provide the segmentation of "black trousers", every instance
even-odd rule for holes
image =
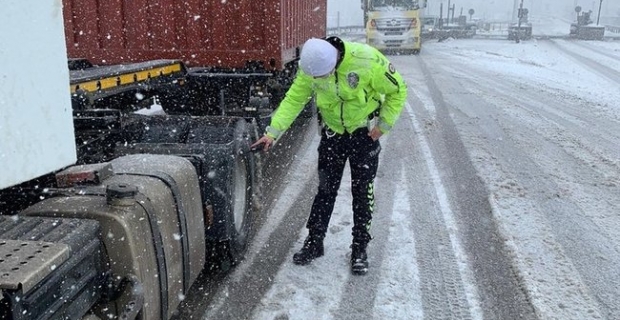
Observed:
[[[374,206],[374,180],[377,171],[379,155],[381,148],[379,141],[374,141],[368,135],[368,129],[362,128],[350,134],[346,133],[342,135],[337,134],[332,135],[324,129],[318,149],[318,165],[319,183],[318,192],[315,197],[307,224],[310,234],[321,238],[325,236],[332,213],[347,160],[349,161],[351,172],[352,204],[354,223],[352,234],[354,243],[365,245],[371,240],[370,229]]]

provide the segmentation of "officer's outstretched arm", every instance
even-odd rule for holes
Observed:
[[[274,112],[270,125],[267,129],[266,135],[276,140],[286,131],[297,117],[306,104],[311,100],[312,94],[312,78],[304,73],[300,70],[296,76],[291,86],[279,106]]]

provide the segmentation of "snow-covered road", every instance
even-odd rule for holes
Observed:
[[[434,77],[472,162],[487,186],[496,221],[514,257],[514,264],[538,316],[542,319],[620,319],[620,305],[616,299],[620,294],[620,165],[620,105],[620,65],[620,43],[578,42],[555,40],[504,46],[480,42],[446,43],[431,48],[432,59],[422,59],[431,74],[441,69]],[[447,82],[453,85],[451,90],[446,87]]]
[[[281,190],[267,204],[245,261],[212,287],[197,288],[206,298],[185,309],[181,318],[230,319],[620,319],[620,171],[620,42],[574,42],[565,40],[525,41],[518,44],[506,41],[469,39],[426,43],[420,56],[395,56],[391,58],[408,83],[410,95],[406,108],[394,131],[382,138],[383,149],[376,185],[377,205],[369,256],[371,267],[367,277],[351,276],[348,265],[351,221],[350,181],[345,174],[326,241],[326,254],[308,266],[293,266],[290,256],[301,247],[307,231],[303,228],[316,186],[316,149],[319,135],[311,128],[287,175],[281,178]]]

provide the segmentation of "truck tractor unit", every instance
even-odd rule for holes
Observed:
[[[421,48],[421,32],[422,28],[421,17],[421,7],[418,0],[362,0],[362,9],[364,14],[366,33],[366,40],[368,44],[386,53],[401,53],[416,54],[420,52]],[[424,1],[422,8],[426,7],[426,1]]]
[[[326,0],[218,1],[187,0],[47,1],[24,0],[5,3],[0,12],[1,35],[0,67],[0,229],[0,319],[123,319],[162,320],[172,318],[201,273],[230,268],[241,260],[251,238],[265,177],[262,168],[278,151],[268,153],[252,152],[250,146],[262,133],[297,72],[297,62],[302,44],[309,38],[326,36]],[[314,118],[315,108],[311,102],[278,144],[298,146],[297,136]]]
[[[422,39],[429,39],[436,38],[436,34],[439,28],[439,17],[433,16],[424,16],[421,21],[422,21],[422,26],[421,35]]]

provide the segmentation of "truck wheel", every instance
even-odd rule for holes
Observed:
[[[230,255],[233,265],[242,259],[247,247],[249,234],[253,220],[253,208],[252,203],[253,189],[254,162],[249,148],[250,140],[250,134],[247,128],[247,124],[245,120],[240,120],[237,124],[235,130],[235,160],[233,164],[233,176],[231,190],[231,201],[230,232],[231,237],[230,241]]]
[[[207,268],[225,270],[242,259],[246,249],[249,235],[253,222],[253,197],[259,188],[254,188],[257,184],[255,158],[250,151],[250,145],[257,137],[256,123],[248,123],[244,118],[220,117],[199,117],[189,118],[181,116],[169,116],[164,118],[137,118],[136,125],[138,129],[131,131],[130,138],[126,138],[131,146],[125,150],[122,145],[116,148],[123,153],[153,153],[174,154],[186,157],[194,164],[198,173],[203,200],[211,212],[205,236],[206,240]]]

